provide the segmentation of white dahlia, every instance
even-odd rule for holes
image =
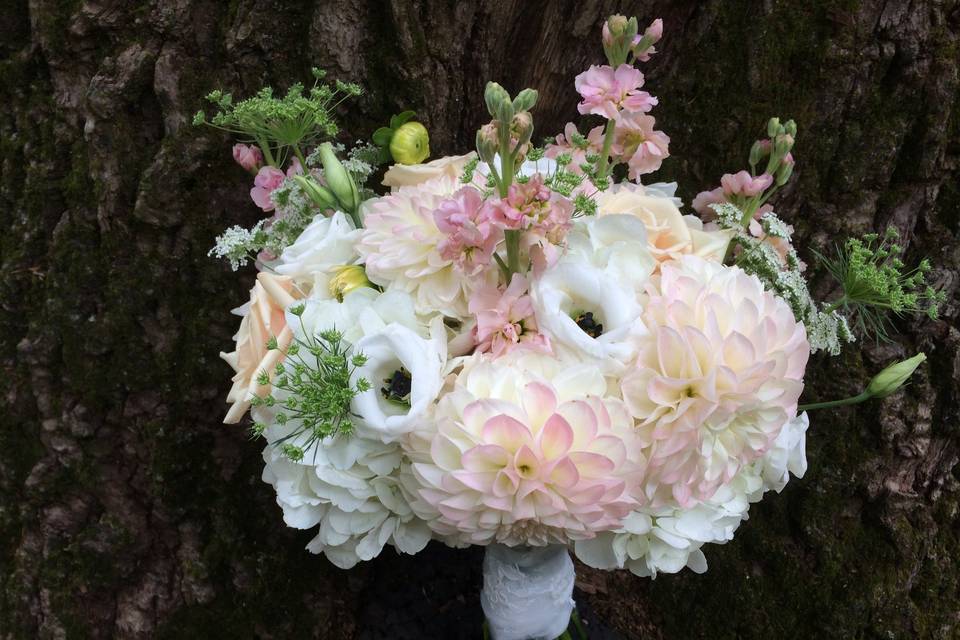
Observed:
[[[742,467],[761,457],[775,442],[784,424],[795,416],[809,350],[803,325],[797,321],[787,303],[764,289],[760,281],[735,267],[729,267],[694,256],[685,256],[674,262],[663,263],[660,276],[653,279],[643,318],[648,333],[640,338],[639,355],[621,381],[622,395],[649,446],[646,489],[655,504],[668,503],[671,497],[684,508],[709,499],[721,485],[730,481]]]
[[[470,294],[479,283],[465,277],[452,260],[443,258],[437,246],[447,237],[437,226],[433,214],[442,202],[464,187],[457,178],[445,173],[437,177],[412,186],[402,186],[391,194],[365,202],[361,213],[365,226],[357,248],[365,262],[367,275],[374,282],[385,287],[405,291],[413,295],[418,313],[429,314],[438,313],[457,318],[468,317],[467,301]],[[495,277],[495,270],[490,270],[489,274]]]
[[[740,470],[731,482],[720,487],[710,499],[686,510],[676,506],[640,507],[626,519],[619,531],[602,533],[593,539],[575,542],[575,552],[578,558],[589,566],[602,569],[626,568],[640,577],[655,577],[659,572],[675,573],[686,567],[700,574],[708,567],[701,547],[709,543],[723,544],[731,539],[742,521],[747,520],[750,503],[759,501],[766,490],[781,491],[791,475],[802,478],[806,469],[805,446],[805,432],[809,423],[805,412],[785,424],[772,448],[756,461]]]
[[[563,362],[537,354],[512,354],[493,360],[477,355],[467,360],[452,390],[440,400],[431,427],[411,434],[407,449],[416,483],[414,509],[427,519],[437,534],[453,542],[472,544],[543,545],[593,537],[597,532],[616,528],[636,504],[633,498],[643,468],[631,418],[620,400],[606,397],[606,381],[597,366]]]

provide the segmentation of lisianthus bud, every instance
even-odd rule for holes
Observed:
[[[487,108],[491,116],[498,117],[498,113],[503,103],[510,103],[510,97],[508,93],[502,86],[495,82],[489,81],[486,86],[484,97]]]
[[[334,153],[332,146],[328,141],[318,146],[318,152],[323,167],[324,177],[330,190],[336,197],[343,209],[349,213],[355,212],[359,202],[356,197],[357,189],[351,177]]]
[[[334,195],[330,190],[316,182],[312,177],[301,175],[296,175],[292,178],[301,188],[303,191],[315,204],[323,209],[335,209],[340,205]]]
[[[338,301],[342,302],[345,295],[356,289],[373,286],[368,278],[362,265],[346,265],[332,268],[334,274],[328,284],[330,295],[334,296]]]
[[[430,155],[428,130],[420,123],[411,121],[404,124],[395,131],[389,146],[390,153],[396,163],[407,165],[418,164],[422,162]]]
[[[920,364],[926,360],[926,355],[922,352],[909,359],[888,366],[871,380],[866,390],[873,398],[883,398],[890,395],[902,386],[909,378]]]

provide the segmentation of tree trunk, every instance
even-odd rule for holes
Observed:
[[[599,38],[601,20],[613,11],[665,20],[665,38],[645,72],[674,155],[655,178],[680,181],[685,202],[741,165],[769,115],[795,118],[800,127],[795,180],[775,206],[796,228],[802,247],[824,249],[846,235],[894,225],[902,232],[911,262],[930,255],[936,282],[949,296],[940,320],[898,321],[897,345],[862,344],[838,358],[815,357],[808,368],[807,401],[851,395],[888,360],[925,350],[931,358],[909,388],[883,402],[814,414],[808,439],[808,475],[755,507],[732,543],[705,549],[711,570],[650,579],[578,569],[582,602],[624,638],[952,638],[960,634],[960,525],[957,463],[960,452],[960,200],[958,83],[960,6],[955,0],[721,0],[541,2],[416,0],[313,2],[290,0],[8,0],[0,26],[0,261],[0,350],[4,404],[0,422],[0,638],[210,637],[429,638],[479,637],[479,552],[434,548],[414,558],[391,553],[346,573],[303,550],[310,534],[285,528],[269,487],[260,481],[260,449],[240,428],[221,425],[230,370],[217,356],[237,328],[228,310],[245,301],[254,276],[206,256],[215,236],[230,224],[252,224],[258,212],[246,196],[248,177],[231,161],[228,138],[189,123],[207,91],[218,86],[246,96],[264,83],[284,87],[318,66],[368,88],[341,116],[344,130],[363,138],[401,109],[414,108],[429,129],[435,154],[465,153],[483,119],[482,84],[494,78],[513,92],[529,85],[541,91],[535,114],[539,140],[577,117],[573,75],[602,59]]]

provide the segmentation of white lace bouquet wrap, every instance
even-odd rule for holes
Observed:
[[[562,634],[567,627],[574,607],[572,595],[575,578],[574,566],[564,545],[552,545],[541,547],[509,547],[498,544],[487,546],[483,564],[484,583],[481,595],[481,603],[493,640],[551,640]]]

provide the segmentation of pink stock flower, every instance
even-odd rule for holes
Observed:
[[[745,170],[741,170],[735,174],[725,174],[721,179],[721,186],[710,191],[700,192],[694,199],[692,203],[694,210],[709,219],[715,215],[709,205],[727,202],[734,202],[737,197],[750,198],[762,193],[773,184],[774,177],[765,173],[755,177]],[[770,205],[764,205],[755,212],[754,217],[758,217],[764,213],[773,209]]]
[[[474,355],[457,379],[455,389],[441,398],[429,430],[412,437],[406,453],[411,457],[419,502],[413,509],[427,516],[428,523],[439,535],[468,544],[544,545],[593,538],[598,532],[617,528],[636,505],[634,498],[643,469],[633,424],[620,400],[592,395],[604,386],[602,374],[585,365],[558,366],[552,358],[530,354],[492,360]],[[550,376],[537,375],[551,367]]]
[[[544,184],[542,175],[536,174],[525,183],[515,183],[511,185],[506,198],[486,203],[485,214],[490,221],[504,229],[528,231],[555,244],[560,244],[570,226],[574,207],[570,201],[555,194]]]
[[[555,144],[547,144],[545,150],[545,157],[555,159],[562,154],[569,154],[572,159],[566,170],[579,175],[584,174],[581,166],[587,163],[587,156],[593,154],[598,155],[602,152],[604,131],[602,126],[598,126],[591,129],[586,137],[587,143],[586,148],[581,148],[573,144],[574,136],[579,133],[575,123],[566,123],[563,134],[557,135]]]
[[[250,146],[243,144],[235,144],[232,151],[234,160],[242,167],[252,173],[258,171],[263,162],[263,156],[259,148],[255,146]]]
[[[596,114],[611,119],[615,118],[620,110],[631,112],[648,112],[658,103],[658,99],[641,90],[644,80],[643,74],[631,65],[622,63],[616,70],[607,65],[592,67],[575,77],[575,85],[583,100],[577,107],[581,114]]]
[[[651,444],[646,451],[648,462],[645,486],[654,505],[676,503],[685,508],[708,499],[744,466],[759,458],[772,446],[784,424],[795,417],[809,351],[805,330],[785,301],[765,289],[759,279],[738,269],[692,256],[661,265],[661,275],[653,280],[642,319],[649,332],[641,338],[638,359],[620,382],[624,400],[638,423],[639,436]]]
[[[735,174],[725,174],[721,179],[721,185],[726,196],[737,195],[741,195],[747,197],[753,197],[762,193],[773,184],[773,176],[765,173],[755,177],[745,170],[741,170]]]
[[[668,150],[670,139],[664,132],[654,130],[655,120],[652,116],[641,113],[631,113],[625,112],[620,114],[616,121],[615,138],[612,152],[629,166],[629,179],[636,180],[642,175],[653,172],[660,168],[663,160],[669,156]]]
[[[275,205],[271,198],[272,192],[282,185],[286,178],[302,174],[303,170],[298,159],[294,157],[285,173],[276,167],[264,166],[260,168],[254,180],[254,187],[250,190],[250,195],[254,202],[265,212],[274,211]]]
[[[520,274],[514,274],[508,288],[502,291],[497,287],[489,286],[479,290],[470,298],[469,311],[476,315],[476,340],[478,352],[491,352],[495,358],[516,348],[528,348],[545,353],[551,353],[549,339],[538,331],[531,299],[527,293],[528,283],[526,277]]]
[[[438,229],[447,236],[438,245],[438,251],[444,259],[452,261],[468,276],[474,275],[490,264],[491,256],[502,234],[501,230],[481,215],[484,203],[482,193],[471,187],[464,187],[455,193],[450,199],[443,201],[433,213],[434,220]]]

